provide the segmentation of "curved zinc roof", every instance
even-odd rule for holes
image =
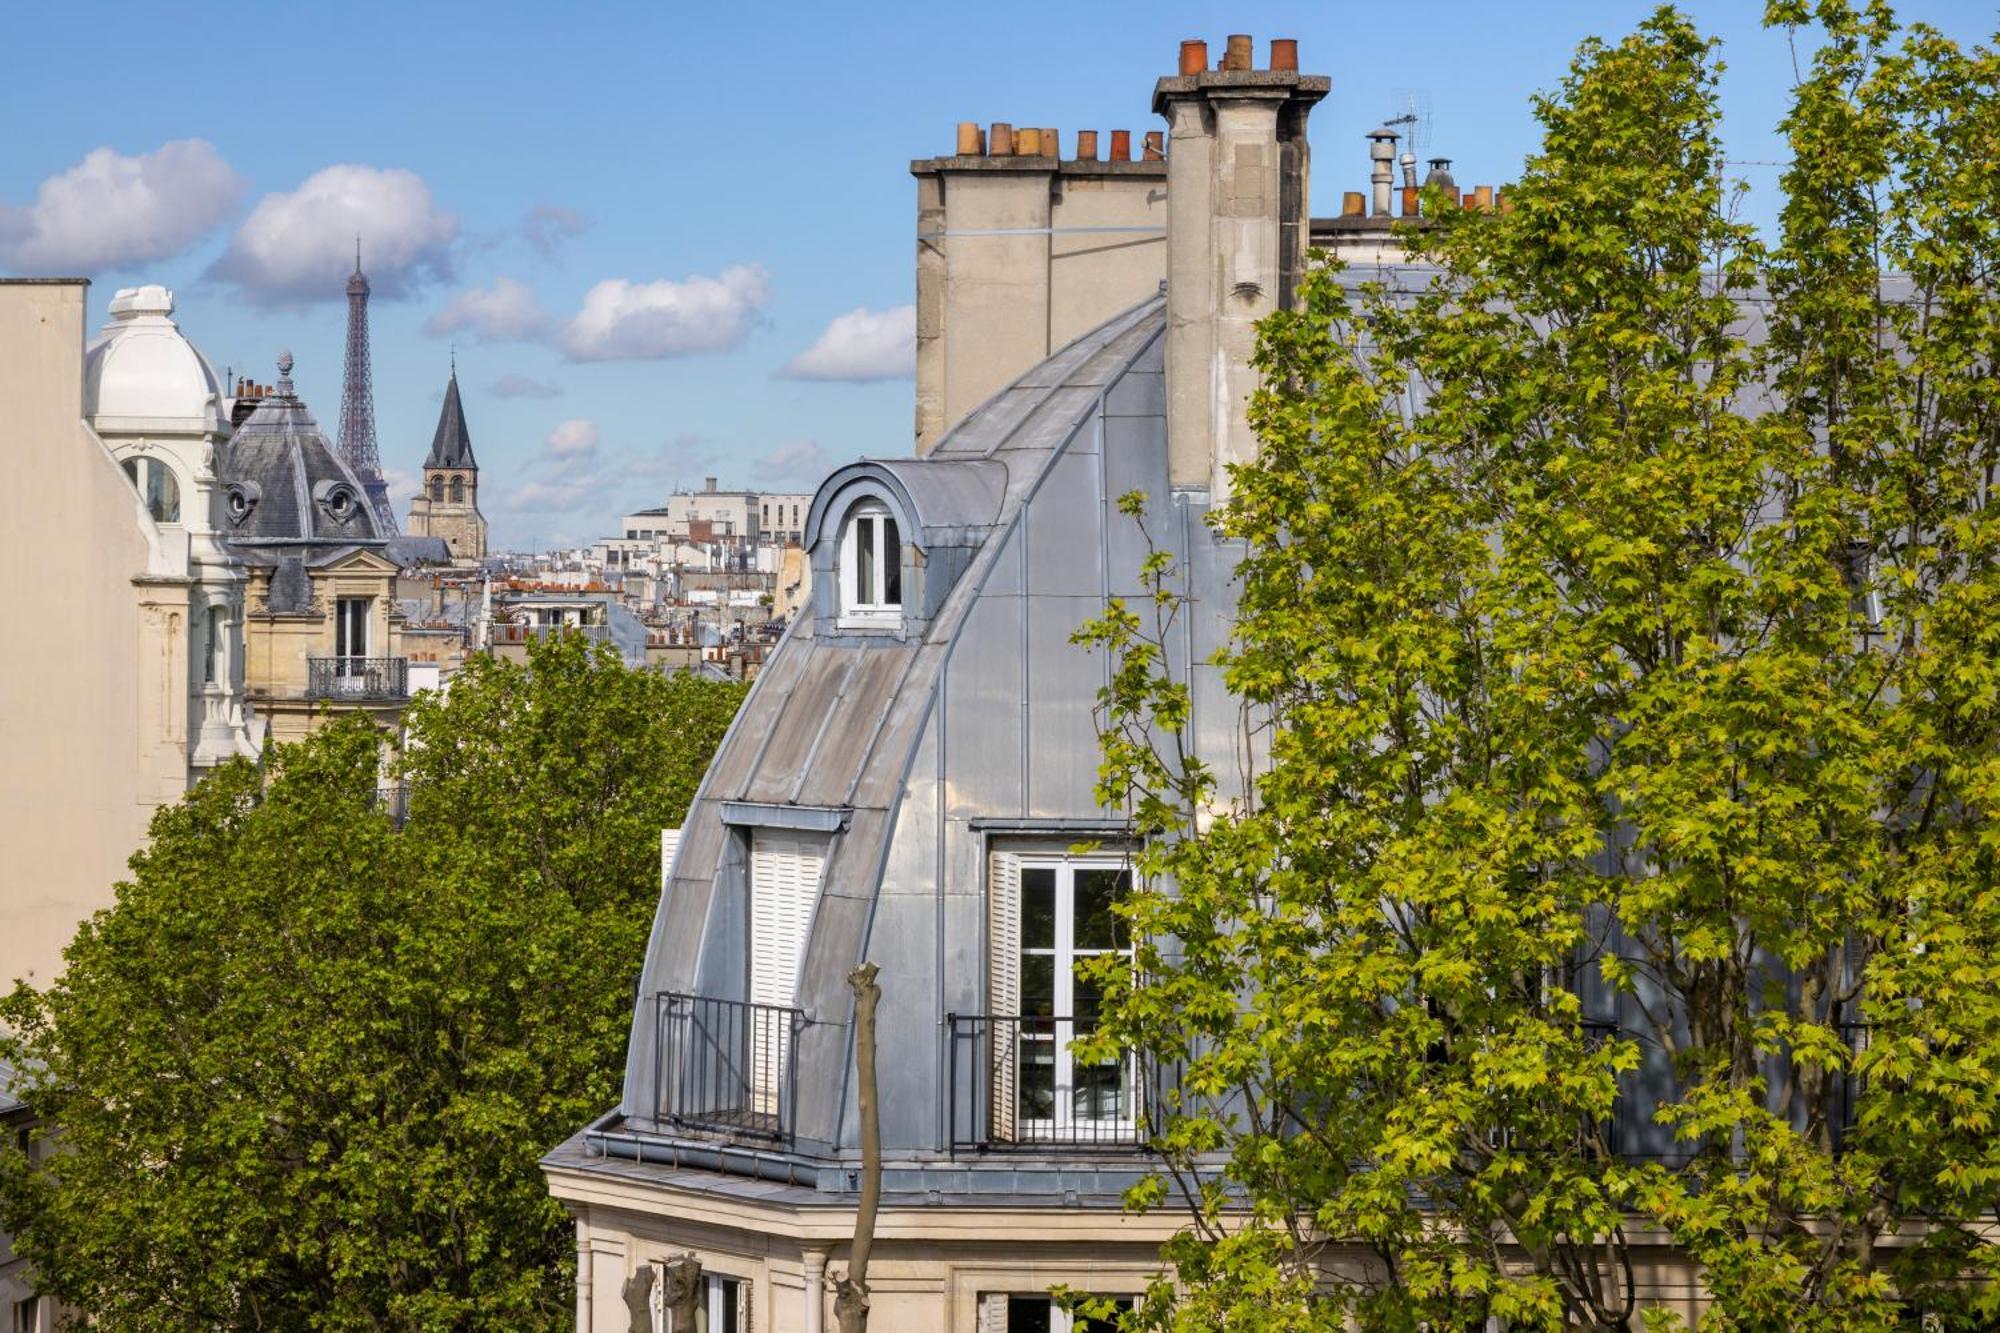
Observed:
[[[728,923],[740,915],[743,890],[736,827],[747,817],[780,827],[839,827],[830,847],[801,970],[797,1002],[813,1021],[800,1040],[798,1081],[827,1093],[800,1111],[800,1141],[837,1145],[848,1061],[844,1026],[853,1001],[844,979],[865,955],[883,964],[885,973],[911,985],[918,968],[935,971],[935,948],[926,932],[918,957],[897,955],[898,944],[869,941],[887,894],[912,891],[891,866],[931,835],[906,806],[915,768],[932,748],[954,659],[978,607],[1021,602],[1020,591],[1002,592],[1016,578],[1021,543],[1012,536],[1030,525],[1028,507],[1068,454],[1109,451],[1107,406],[1124,399],[1157,403],[1164,301],[1154,297],[1072,343],[974,410],[929,456],[863,463],[839,470],[819,489],[808,528],[829,531],[837,495],[863,477],[876,481],[905,511],[912,542],[964,550],[964,559],[943,560],[929,551],[925,577],[948,570],[949,587],[908,634],[853,634],[808,611],[771,656],[711,766],[683,828],[648,948],[642,997],[673,991],[740,997],[743,988],[743,940]],[[643,997],[629,1048],[625,1116],[645,1122],[657,1055],[651,1010]],[[1158,490],[1164,492],[1164,420],[1156,407],[1138,422],[1147,439],[1130,453],[1158,454]],[[1078,550],[1097,551],[1103,524],[1071,524]],[[1069,799],[1088,813],[1092,764],[1078,770]],[[1051,485],[1059,504],[1100,486]],[[981,653],[974,648],[956,656],[957,670],[976,670]],[[1079,730],[1065,724],[1063,744]]]

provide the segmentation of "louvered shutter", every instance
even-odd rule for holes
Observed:
[[[1007,1333],[1009,1297],[1003,1293],[984,1293],[979,1297],[978,1333]]]
[[[790,1006],[796,1003],[799,972],[824,867],[824,841],[819,836],[775,829],[759,829],[753,834],[751,864],[752,898],[752,933],[751,1000],[760,1003]]]
[[[678,828],[662,828],[660,836],[661,858],[660,886],[663,893],[666,889],[673,869],[673,863],[680,843],[682,830]]]
[[[761,828],[753,831],[751,853],[751,941],[750,1000],[758,1005],[796,1006],[800,970],[824,867],[825,842],[820,836],[787,830]],[[752,1012],[750,1037],[753,1108],[761,1115],[779,1115],[780,1087],[790,1058],[791,1026],[784,1015],[765,1010]]]
[[[1019,858],[1006,851],[993,851],[989,856],[988,925],[990,1096],[990,1137],[998,1143],[1014,1140],[1017,1102],[1016,1069],[1019,1054],[1021,877]]]

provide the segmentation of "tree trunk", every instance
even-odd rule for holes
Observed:
[[[868,1322],[867,1269],[874,1236],[881,1186],[881,1154],[876,1065],[876,1010],[881,991],[875,980],[880,970],[870,962],[849,973],[848,981],[856,996],[855,1041],[863,1163],[861,1189],[847,1274],[837,1285],[835,1313],[840,1333],[866,1333]]]

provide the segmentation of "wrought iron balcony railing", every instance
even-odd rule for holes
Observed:
[[[1148,1118],[1158,1105],[1162,1086],[1156,1065],[1131,1051],[1110,1060],[1088,1060],[1073,1051],[1073,1042],[1094,1032],[1096,1020],[1088,1017],[952,1015],[948,1016],[950,1056],[949,1113],[953,1151],[1013,1146],[1076,1149],[1135,1149],[1143,1146],[1149,1137]]]
[[[755,1139],[790,1148],[796,1124],[796,1076],[798,1037],[808,1021],[798,1008],[664,991],[654,997],[656,1017],[655,1107],[660,1121],[735,1138]]]
[[[400,700],[408,697],[407,674],[407,659],[402,657],[328,657],[308,659],[307,698],[312,699],[343,700]]]

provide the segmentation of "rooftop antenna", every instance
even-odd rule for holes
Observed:
[[[1417,162],[1433,139],[1430,93],[1426,89],[1409,88],[1397,91],[1396,96],[1401,112],[1383,122],[1385,126],[1399,130],[1403,139],[1403,150],[1399,158],[1405,188],[1415,188],[1419,183],[1416,172]]]

